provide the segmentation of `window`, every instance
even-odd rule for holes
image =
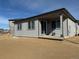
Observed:
[[[60,20],[57,20],[56,23],[56,28],[60,28]]]
[[[32,29],[35,29],[35,24],[33,20],[32,23]]]
[[[20,23],[21,24],[17,24],[17,30],[22,30],[22,24]]]
[[[31,24],[29,20],[28,25],[28,29],[31,29]]]
[[[56,21],[52,21],[52,28],[53,30],[56,29]]]
[[[53,30],[56,29],[60,28],[60,20],[55,20],[57,21],[52,21],[52,28]]]
[[[45,21],[41,21],[41,28],[42,32],[40,33],[45,34],[46,32],[46,22]]]
[[[35,29],[35,22],[33,21],[29,21],[28,24],[28,29]]]

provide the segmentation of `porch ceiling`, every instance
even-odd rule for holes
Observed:
[[[38,18],[41,20],[51,20],[60,19],[60,15],[63,13],[59,12],[56,12],[58,13],[53,13],[41,16],[41,17]],[[64,13],[63,16],[63,18],[66,18],[67,17]]]

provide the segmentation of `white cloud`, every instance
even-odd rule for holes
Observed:
[[[8,29],[9,26],[8,25],[9,21],[8,23],[8,18],[7,18],[0,16],[0,28]]]
[[[0,16],[0,24],[8,24],[8,18],[7,18]]]

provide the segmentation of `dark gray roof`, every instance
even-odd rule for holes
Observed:
[[[26,18],[18,19],[11,19],[8,21],[21,21],[29,19],[31,19],[45,15],[58,12],[63,11],[63,13],[64,13],[70,18],[74,21],[76,22],[76,19],[68,12],[66,8],[60,8],[62,9],[58,9],[53,11],[48,12],[38,15]]]

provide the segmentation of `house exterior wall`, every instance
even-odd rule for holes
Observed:
[[[14,35],[14,23],[13,22],[15,21],[9,21],[10,33],[12,35]]]
[[[22,23],[22,30],[17,30],[17,24],[15,24],[15,28],[14,26],[15,29],[14,32],[15,36],[23,36],[34,37],[38,37],[38,20],[34,20],[35,22],[35,29],[32,30],[28,29],[28,22],[26,22]]]
[[[61,32],[60,28],[55,28],[57,29],[53,30],[53,34],[54,33],[56,34],[53,36],[57,37],[55,36],[60,37],[61,36]]]
[[[17,24],[14,24],[13,21],[11,21],[9,22],[10,26],[10,30],[11,34],[13,34],[15,36],[23,36],[32,37],[36,37],[43,36],[41,33],[41,24],[40,20],[34,20],[35,22],[35,29],[31,30],[28,29],[28,22],[26,22],[22,23],[22,30],[17,30]],[[76,32],[76,26],[75,28],[76,24],[76,23],[70,19],[68,18],[64,20],[63,23],[63,35],[66,36],[75,36]],[[49,20],[49,22],[46,23],[48,23],[47,26],[47,30],[49,34],[50,37],[51,35],[52,37],[52,33],[55,33],[55,35],[53,35],[53,36],[57,37],[61,37],[61,29],[59,28],[57,28],[52,31],[51,23],[52,24]],[[78,29],[77,32],[78,33],[79,33]],[[79,25],[78,28],[79,30]],[[46,34],[45,33],[45,35],[46,35]]]
[[[79,34],[79,27],[78,23],[76,23],[77,27],[77,34]]]
[[[69,36],[75,36],[76,32],[76,23],[70,19],[68,17],[68,30]]]
[[[68,25],[68,18],[64,20],[63,23],[63,35],[66,36],[68,35],[68,27],[67,29]]]

